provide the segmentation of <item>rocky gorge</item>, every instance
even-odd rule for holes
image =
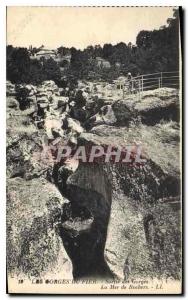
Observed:
[[[180,132],[180,98],[178,89],[164,88],[143,92],[141,99],[135,94],[122,96],[118,89],[114,94],[114,88],[106,83],[81,82],[72,90],[60,88],[52,81],[45,81],[39,86],[21,84],[17,85],[7,82],[7,237],[8,273],[31,278],[33,277],[52,276],[58,278],[109,278],[120,279],[152,277],[179,279],[181,271],[181,213],[181,180],[179,154]],[[51,149],[61,144],[71,146],[74,150],[78,147],[109,146],[142,145],[146,162],[142,164],[103,162],[85,163],[69,159],[57,162]]]

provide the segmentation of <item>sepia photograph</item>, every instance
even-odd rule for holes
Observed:
[[[182,108],[182,7],[166,6],[83,7],[53,6],[7,6],[6,11],[6,161],[7,181],[6,218],[7,294],[41,294],[152,295],[182,294]]]

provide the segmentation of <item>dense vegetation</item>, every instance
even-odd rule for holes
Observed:
[[[59,57],[71,53],[71,59],[70,64],[65,64],[62,60],[57,61],[53,59],[31,59],[27,48],[16,48],[11,45],[7,46],[7,79],[14,83],[21,83],[21,82],[37,84],[45,80],[54,80],[60,87],[63,83],[62,76],[68,76],[85,79],[100,79],[111,80],[121,75],[127,74],[127,72],[132,72],[133,75],[156,72],[178,70],[179,68],[179,10],[174,9],[173,18],[167,19],[167,25],[162,27],[158,30],[149,31],[143,30],[138,33],[136,40],[136,45],[128,44],[121,42],[115,45],[105,44],[102,48],[100,45],[90,46],[83,50],[78,50],[73,47],[69,49],[63,46],[57,49]],[[111,64],[109,68],[104,68],[96,64],[96,57],[100,57]],[[35,47],[32,51],[38,51]]]

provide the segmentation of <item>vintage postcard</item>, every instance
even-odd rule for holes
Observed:
[[[182,107],[181,7],[83,7],[7,6],[7,15],[7,166],[7,293],[44,294],[182,294]]]

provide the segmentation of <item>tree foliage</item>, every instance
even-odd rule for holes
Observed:
[[[174,14],[172,18],[167,19],[167,25],[162,26],[159,30],[147,31],[149,30],[143,30],[139,32],[136,38],[136,45],[128,44],[121,42],[115,45],[105,44],[103,47],[99,45],[89,46],[83,50],[77,50],[75,47],[69,48],[62,46],[57,49],[59,60],[56,62],[53,58],[37,60],[31,59],[27,48],[15,48],[12,46],[7,46],[7,79],[15,83],[25,82],[37,84],[44,80],[54,80],[57,84],[61,85],[61,77],[70,76],[80,79],[98,79],[111,80],[121,75],[124,75],[130,72],[134,75],[166,71],[174,71],[179,69],[179,10],[174,8]],[[102,67],[96,63],[98,58],[102,58],[104,62],[110,63],[110,68]],[[70,63],[62,59],[71,55],[71,59]],[[34,48],[35,52],[38,50]]]

